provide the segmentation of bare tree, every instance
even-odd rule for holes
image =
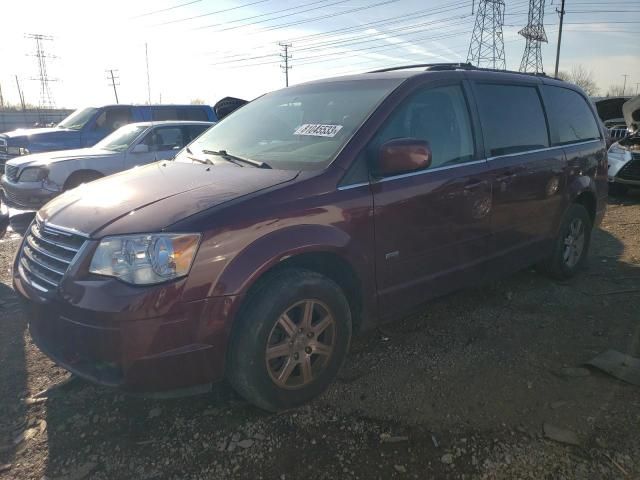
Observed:
[[[623,86],[621,85],[611,85],[608,89],[606,93],[606,97],[624,96],[625,91],[624,93]]]
[[[190,101],[190,104],[195,105],[204,105],[205,103],[205,101],[203,99],[199,98],[195,98]]]
[[[587,95],[594,96],[598,94],[599,90],[594,78],[593,72],[580,65],[574,65],[570,72],[558,72],[558,78],[565,81],[575,84],[584,90]]]

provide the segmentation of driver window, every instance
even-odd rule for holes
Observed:
[[[150,152],[160,151],[175,150],[181,149],[185,144],[181,127],[158,127],[149,132],[141,142],[149,147]]]
[[[426,89],[415,93],[398,108],[378,133],[370,146],[376,151],[383,143],[396,138],[412,138],[428,141],[432,151],[432,161],[431,168],[467,162],[474,160],[474,146],[470,118],[464,94],[460,86],[446,86]]]

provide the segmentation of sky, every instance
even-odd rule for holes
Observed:
[[[2,23],[0,30],[0,84],[5,102],[18,104],[17,75],[27,103],[38,104],[40,97],[37,60],[34,40],[24,36],[33,32],[54,38],[43,42],[47,71],[55,105],[68,108],[115,103],[114,92],[107,79],[106,69],[117,69],[119,103],[147,103],[150,94],[152,103],[187,103],[198,98],[211,105],[226,95],[249,99],[284,86],[285,77],[280,65],[281,43],[291,44],[290,85],[310,80],[404,64],[466,61],[474,20],[471,0],[127,0],[3,0]],[[592,72],[602,95],[612,85],[622,85],[627,74],[627,94],[634,94],[640,82],[640,0],[599,1],[595,0],[567,0],[559,70],[568,71],[579,64]],[[517,33],[527,22],[528,0],[505,0],[504,44],[507,69],[518,70],[526,41]],[[557,41],[559,0],[546,1],[545,27],[548,39],[542,50],[545,72],[553,74]],[[145,45],[148,52],[149,90],[147,84]]]

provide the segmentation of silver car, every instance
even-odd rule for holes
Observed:
[[[9,207],[31,210],[36,210],[60,193],[96,179],[140,165],[173,158],[177,152],[211,126],[212,122],[184,121],[163,121],[161,122],[145,122],[129,124],[120,128],[92,147],[80,149],[34,154],[12,159],[6,163],[5,173],[2,177],[3,201]]]

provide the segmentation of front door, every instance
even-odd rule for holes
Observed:
[[[486,162],[477,156],[468,102],[462,84],[453,84],[422,89],[413,94],[395,110],[371,143],[367,153],[370,158],[376,155],[381,144],[395,138],[413,138],[429,141],[432,151],[432,165],[426,170],[378,179],[373,182],[376,249],[376,270],[380,310],[383,317],[398,315],[435,296],[477,281],[482,274],[482,264],[488,253],[491,212],[491,189]]]

